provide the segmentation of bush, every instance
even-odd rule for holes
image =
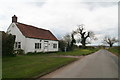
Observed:
[[[32,55],[38,53],[35,51],[33,52],[28,52],[25,54],[29,55]]]
[[[43,54],[43,52],[38,52],[34,51],[36,52],[28,52],[27,55],[31,55],[38,54]]]
[[[66,48],[67,44],[64,40],[59,40],[59,50],[61,51],[65,51],[65,46]]]
[[[28,52],[27,55],[29,55],[33,54],[33,52]]]
[[[22,55],[25,54],[24,50],[20,49],[16,49],[18,50],[14,50],[14,54],[18,55]]]
[[[8,34],[4,32],[2,32],[2,55],[5,56],[13,56],[14,54],[13,55],[14,50],[15,36],[10,34]]]

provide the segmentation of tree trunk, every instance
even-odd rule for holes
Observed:
[[[85,44],[86,40],[87,39],[82,39],[81,43],[83,48],[87,47],[86,46],[86,42]]]
[[[110,47],[114,46],[112,45],[114,44],[110,44]]]
[[[86,44],[82,44],[82,47],[85,48],[86,46]]]

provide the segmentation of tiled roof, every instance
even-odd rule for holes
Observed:
[[[15,23],[24,36],[31,38],[43,39],[52,40],[57,40],[57,38],[48,30],[44,30],[46,29],[39,28],[29,25],[17,22],[18,23]]]

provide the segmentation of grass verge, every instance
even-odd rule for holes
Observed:
[[[97,49],[75,49],[74,51],[64,52],[60,52],[52,54],[49,55],[66,55],[75,56],[88,55],[97,51],[99,49],[95,48]]]
[[[120,50],[119,52],[120,48],[120,47],[112,47],[107,50],[113,53],[118,56],[120,55]]]

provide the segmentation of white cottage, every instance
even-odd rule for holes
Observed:
[[[39,52],[51,52],[58,51],[58,41],[56,37],[48,30],[47,30],[40,28],[39,28],[29,25],[18,22],[17,21],[17,17],[14,15],[12,18],[12,22],[7,30],[7,33],[11,34],[16,36],[14,49],[16,50],[17,49],[22,49],[26,52],[24,53],[31,52],[36,52],[34,51]]]

